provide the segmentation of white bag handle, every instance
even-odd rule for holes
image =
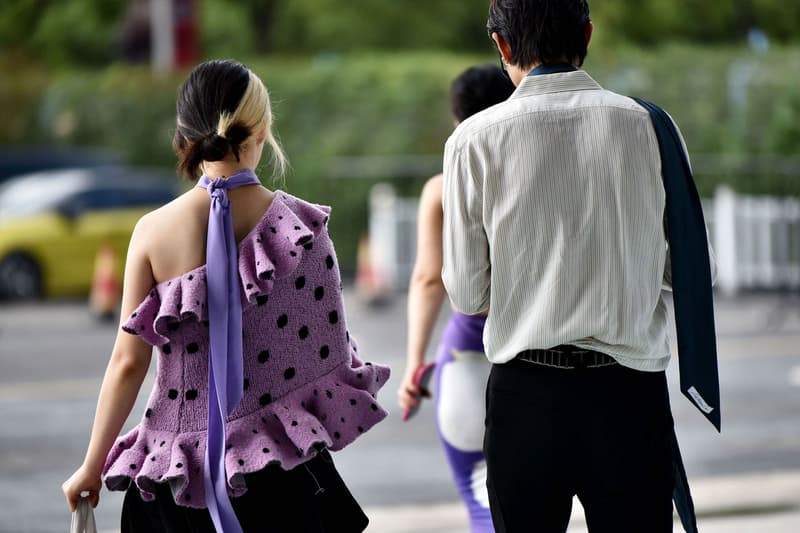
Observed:
[[[72,517],[70,533],[97,533],[96,525],[93,510],[88,498],[80,498],[75,512],[73,512]]]

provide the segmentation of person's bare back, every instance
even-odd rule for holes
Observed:
[[[177,277],[206,263],[206,243],[210,198],[206,190],[193,188],[173,201],[148,214],[140,221],[139,226],[156,283]],[[249,185],[228,191],[228,195],[231,203],[234,232],[237,243],[241,241],[260,221],[271,204],[275,195],[272,191],[257,185]]]

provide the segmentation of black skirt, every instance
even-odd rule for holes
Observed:
[[[230,499],[244,533],[361,533],[366,527],[369,521],[339,475],[328,452],[323,450],[314,458],[288,472],[275,465],[270,465],[260,471],[245,475],[248,490],[244,495]],[[207,509],[198,509],[176,505],[167,483],[159,486],[154,501],[143,501],[137,488],[132,485],[127,490],[122,508],[121,533],[216,533]]]

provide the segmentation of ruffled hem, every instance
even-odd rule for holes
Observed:
[[[288,276],[299,266],[304,251],[311,249],[314,241],[328,221],[330,207],[307,203],[283,192],[277,191],[272,203],[260,221],[238,245],[242,306],[261,305],[267,302],[275,280]],[[124,331],[140,336],[150,345],[162,345],[169,342],[169,332],[177,328],[180,322],[187,320],[208,321],[206,277],[206,266],[203,265],[178,277],[159,283],[121,326]]]
[[[341,365],[328,374],[289,393],[258,411],[227,423],[226,469],[229,494],[234,497],[244,494],[247,490],[244,474],[258,471],[270,464],[277,464],[288,471],[315,456],[320,449],[340,450],[387,416],[387,412],[375,401],[375,395],[389,378],[389,367],[367,364],[354,367]],[[104,469],[105,484],[109,490],[126,490],[133,481],[146,502],[154,498],[156,484],[168,483],[176,503],[187,507],[204,508],[204,459],[207,435],[205,431],[186,433],[163,431],[139,425],[118,440],[108,457]]]

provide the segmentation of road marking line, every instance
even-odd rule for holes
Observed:
[[[36,400],[46,397],[48,401],[59,399],[96,399],[102,382],[102,375],[94,378],[84,378],[38,381],[34,382],[12,383],[0,384],[0,401]],[[148,374],[140,389],[145,390],[151,389],[154,379]]]

